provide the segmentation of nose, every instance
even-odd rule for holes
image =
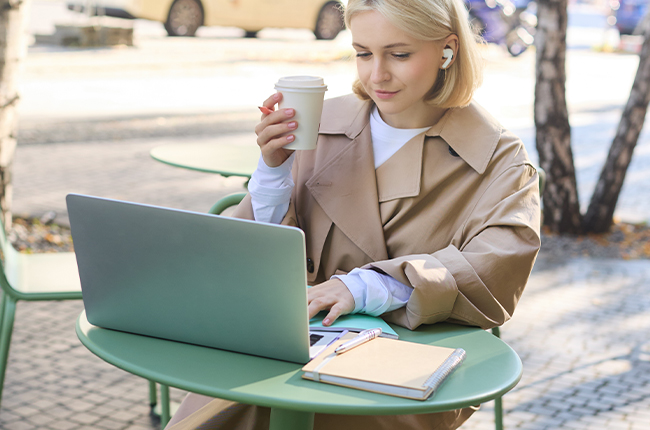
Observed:
[[[384,82],[390,79],[390,74],[387,68],[383,59],[374,59],[371,77],[371,81],[376,84]]]

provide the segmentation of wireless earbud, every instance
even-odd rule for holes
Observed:
[[[443,48],[443,58],[446,58],[446,60],[442,66],[443,69],[446,69],[448,67],[452,60],[453,56],[453,50],[449,48],[445,48],[444,50]]]

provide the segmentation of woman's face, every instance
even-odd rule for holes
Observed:
[[[376,104],[383,118],[389,125],[399,128],[418,128],[433,125],[437,119],[437,109],[425,103],[424,98],[436,82],[439,70],[443,62],[442,53],[446,41],[425,41],[413,38],[393,25],[377,11],[367,11],[356,14],[351,18],[350,25],[354,48],[357,52],[357,68],[360,81],[366,92]]]

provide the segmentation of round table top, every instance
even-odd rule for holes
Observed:
[[[256,169],[260,153],[259,147],[254,145],[243,145],[209,142],[200,143],[186,143],[166,144],[153,148],[150,152],[151,157],[158,161],[174,166],[202,172],[215,173],[225,176],[239,176],[249,178]]]
[[[394,327],[402,340],[455,348],[460,347],[466,350],[466,359],[437,392],[424,402],[310,381],[301,378],[301,365],[292,363],[106,329],[90,325],[83,311],[77,321],[76,331],[81,342],[92,352],[107,362],[129,372],[160,383],[201,394],[256,405],[293,410],[326,413],[382,415],[437,412],[475,405],[494,399],[513,388],[522,376],[522,364],[517,354],[500,339],[481,329],[443,323],[420,327],[415,331]]]

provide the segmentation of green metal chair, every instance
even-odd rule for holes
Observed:
[[[31,254],[17,252],[7,239],[4,225],[0,219],[0,249],[3,257],[0,262],[0,404],[2,399],[2,394],[16,310],[17,301],[45,301],[80,300],[82,296],[76,260],[74,252],[66,252]],[[157,404],[156,382],[149,381],[149,395],[152,408]],[[164,394],[165,388],[161,386],[161,401],[165,402]],[[169,409],[167,390],[167,410]]]
[[[247,193],[243,192],[238,192],[226,196],[217,201],[208,211],[210,214],[214,214],[218,215],[222,214],[224,210],[232,206],[238,205],[243,199]]]

